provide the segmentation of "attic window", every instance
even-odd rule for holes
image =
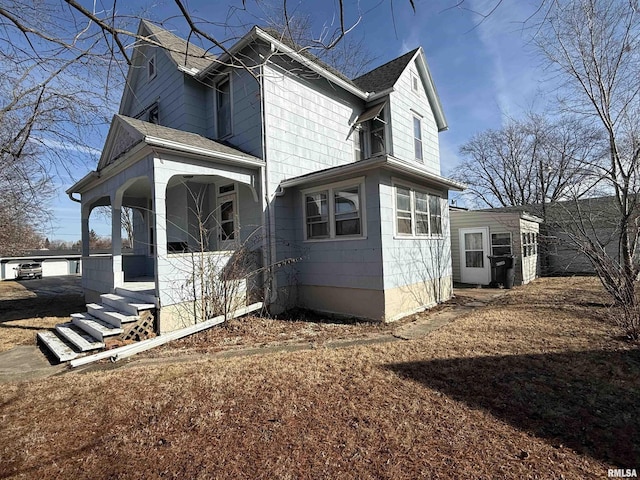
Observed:
[[[419,80],[417,75],[413,72],[411,72],[411,88],[414,93],[419,93]]]
[[[148,80],[155,78],[157,72],[156,69],[156,58],[155,53],[149,57],[147,61],[147,70]]]

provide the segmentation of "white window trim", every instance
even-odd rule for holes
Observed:
[[[394,239],[441,239],[445,237],[444,218],[444,210],[442,204],[444,198],[440,192],[402,180],[392,178],[392,193],[393,211]],[[440,202],[440,217],[442,234],[431,234],[431,217],[430,206],[428,202],[429,216],[429,234],[420,234],[416,233],[415,197],[415,191],[425,194],[438,197]],[[410,193],[411,220],[412,234],[399,233],[397,227],[397,212],[396,195],[398,187],[409,189]]]
[[[490,248],[491,255],[493,255],[493,250],[494,246],[497,247],[504,247],[507,245],[494,245],[493,242],[493,235],[509,234],[509,245],[511,252],[509,255],[513,255],[514,246],[513,245],[513,237],[512,232],[504,231],[492,231],[489,236]]]
[[[233,136],[234,126],[234,121],[233,123],[234,115],[233,88],[232,78],[232,74],[228,74],[215,83],[214,88],[214,116],[215,122],[216,138],[221,140],[226,139]],[[223,83],[228,81],[229,87],[229,97],[230,107],[229,111],[230,119],[230,129],[229,133],[221,137],[219,133],[218,114],[218,86]]]
[[[238,182],[229,182],[225,183],[215,184],[216,194],[215,212],[216,230],[216,244],[218,248],[222,247],[226,250],[231,251],[235,250],[229,247],[234,247],[240,244],[239,234],[240,236],[239,209]],[[220,216],[220,208],[222,203],[228,198],[232,199],[234,207],[233,217],[234,231],[234,239],[228,240],[222,240],[221,229],[222,231],[222,224]],[[229,185],[233,185],[233,190],[226,192],[220,193],[219,189]]]
[[[149,81],[157,77],[157,69],[156,54],[155,52],[148,58],[147,59],[146,64],[147,76],[147,80]],[[153,73],[150,73],[150,65],[153,65]]]
[[[412,71],[410,72],[411,84],[411,89],[413,93],[419,94],[420,93],[419,84],[419,78],[416,72]]]
[[[413,123],[414,155],[414,159],[422,163],[424,162],[424,143],[423,139],[422,118],[419,114],[413,113]],[[416,119],[418,121],[419,127],[420,138],[418,139],[415,134],[415,123]],[[419,140],[420,144],[420,158],[417,154],[416,144],[416,140]]]
[[[317,242],[362,240],[367,238],[366,202],[365,185],[365,177],[357,177],[351,179],[301,190],[302,216],[302,225],[304,242],[310,243]],[[361,234],[348,236],[335,236],[335,205],[334,190],[347,187],[353,187],[358,185],[360,194],[360,208]],[[325,238],[308,238],[306,216],[306,195],[325,191],[327,192],[329,232],[329,236]]]

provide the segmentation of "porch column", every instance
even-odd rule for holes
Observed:
[[[112,199],[112,246],[111,244],[112,252],[112,259],[114,283],[114,288],[123,285],[124,281],[124,276],[122,266],[122,250],[121,227],[121,204],[115,203],[115,199]]]
[[[88,205],[82,204],[81,209],[81,241],[82,257],[88,257],[90,254],[89,224],[90,208]]]

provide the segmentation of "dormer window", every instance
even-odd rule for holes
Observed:
[[[153,80],[151,79],[155,78],[157,72],[156,67],[156,59],[155,52],[154,54],[150,56],[147,60],[147,72],[148,80]]]

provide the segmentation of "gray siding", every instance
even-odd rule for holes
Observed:
[[[441,206],[443,226],[443,236],[431,238],[419,237],[400,237],[395,234],[394,192],[393,183],[394,179],[407,186],[415,185],[415,181],[392,176],[387,172],[383,172],[381,177],[380,194],[381,213],[380,218],[382,245],[383,249],[384,285],[385,290],[427,282],[436,278],[443,278],[451,275],[449,243],[449,223],[446,206],[447,200],[447,190],[432,185],[424,184],[417,186],[434,194],[441,196]]]
[[[304,241],[304,231],[303,194],[300,189],[290,189],[283,204],[289,204],[292,215],[278,218],[278,234],[285,233],[295,244],[300,245],[301,260],[296,265],[296,280],[300,285],[311,286],[326,286],[378,290],[383,290],[382,275],[382,258],[379,222],[378,175],[370,172],[364,179],[364,199],[366,215],[366,237],[354,239],[317,240]],[[336,182],[350,179],[348,176],[336,180]]]
[[[413,117],[416,116],[421,119],[423,160],[424,166],[434,173],[440,174],[440,163],[439,154],[438,131],[434,116],[421,81],[417,93],[412,90],[411,83],[411,74],[418,75],[418,71],[415,63],[411,62],[402,74],[394,87],[394,91],[390,95],[390,105],[393,147],[392,152],[395,157],[411,161],[420,161],[415,158]]]
[[[127,98],[120,113],[127,116],[135,117],[142,111],[157,101],[159,106],[159,121],[161,125],[178,129],[185,129],[184,78],[184,74],[177,70],[175,65],[164,51],[155,47],[142,47],[141,63],[131,67],[132,71],[129,89],[124,91]],[[156,64],[157,74],[152,80],[147,80],[146,59],[155,52],[156,58]],[[140,118],[146,121],[145,117]]]
[[[267,65],[264,69],[264,96],[266,129],[269,135],[266,143],[269,174],[269,191],[273,192],[282,180],[340,165],[354,162],[354,150],[350,124],[363,107],[356,102],[350,104],[342,100],[326,95],[319,87],[311,82],[284,72],[275,66]]]
[[[216,76],[213,80],[212,86],[207,88],[202,100],[203,117],[206,127],[203,133],[211,138],[222,140],[244,152],[249,153],[259,158],[263,158],[262,137],[261,97],[259,81],[244,70],[233,70]],[[232,109],[232,134],[222,139],[218,139],[216,120],[216,84],[228,76],[230,77]]]

